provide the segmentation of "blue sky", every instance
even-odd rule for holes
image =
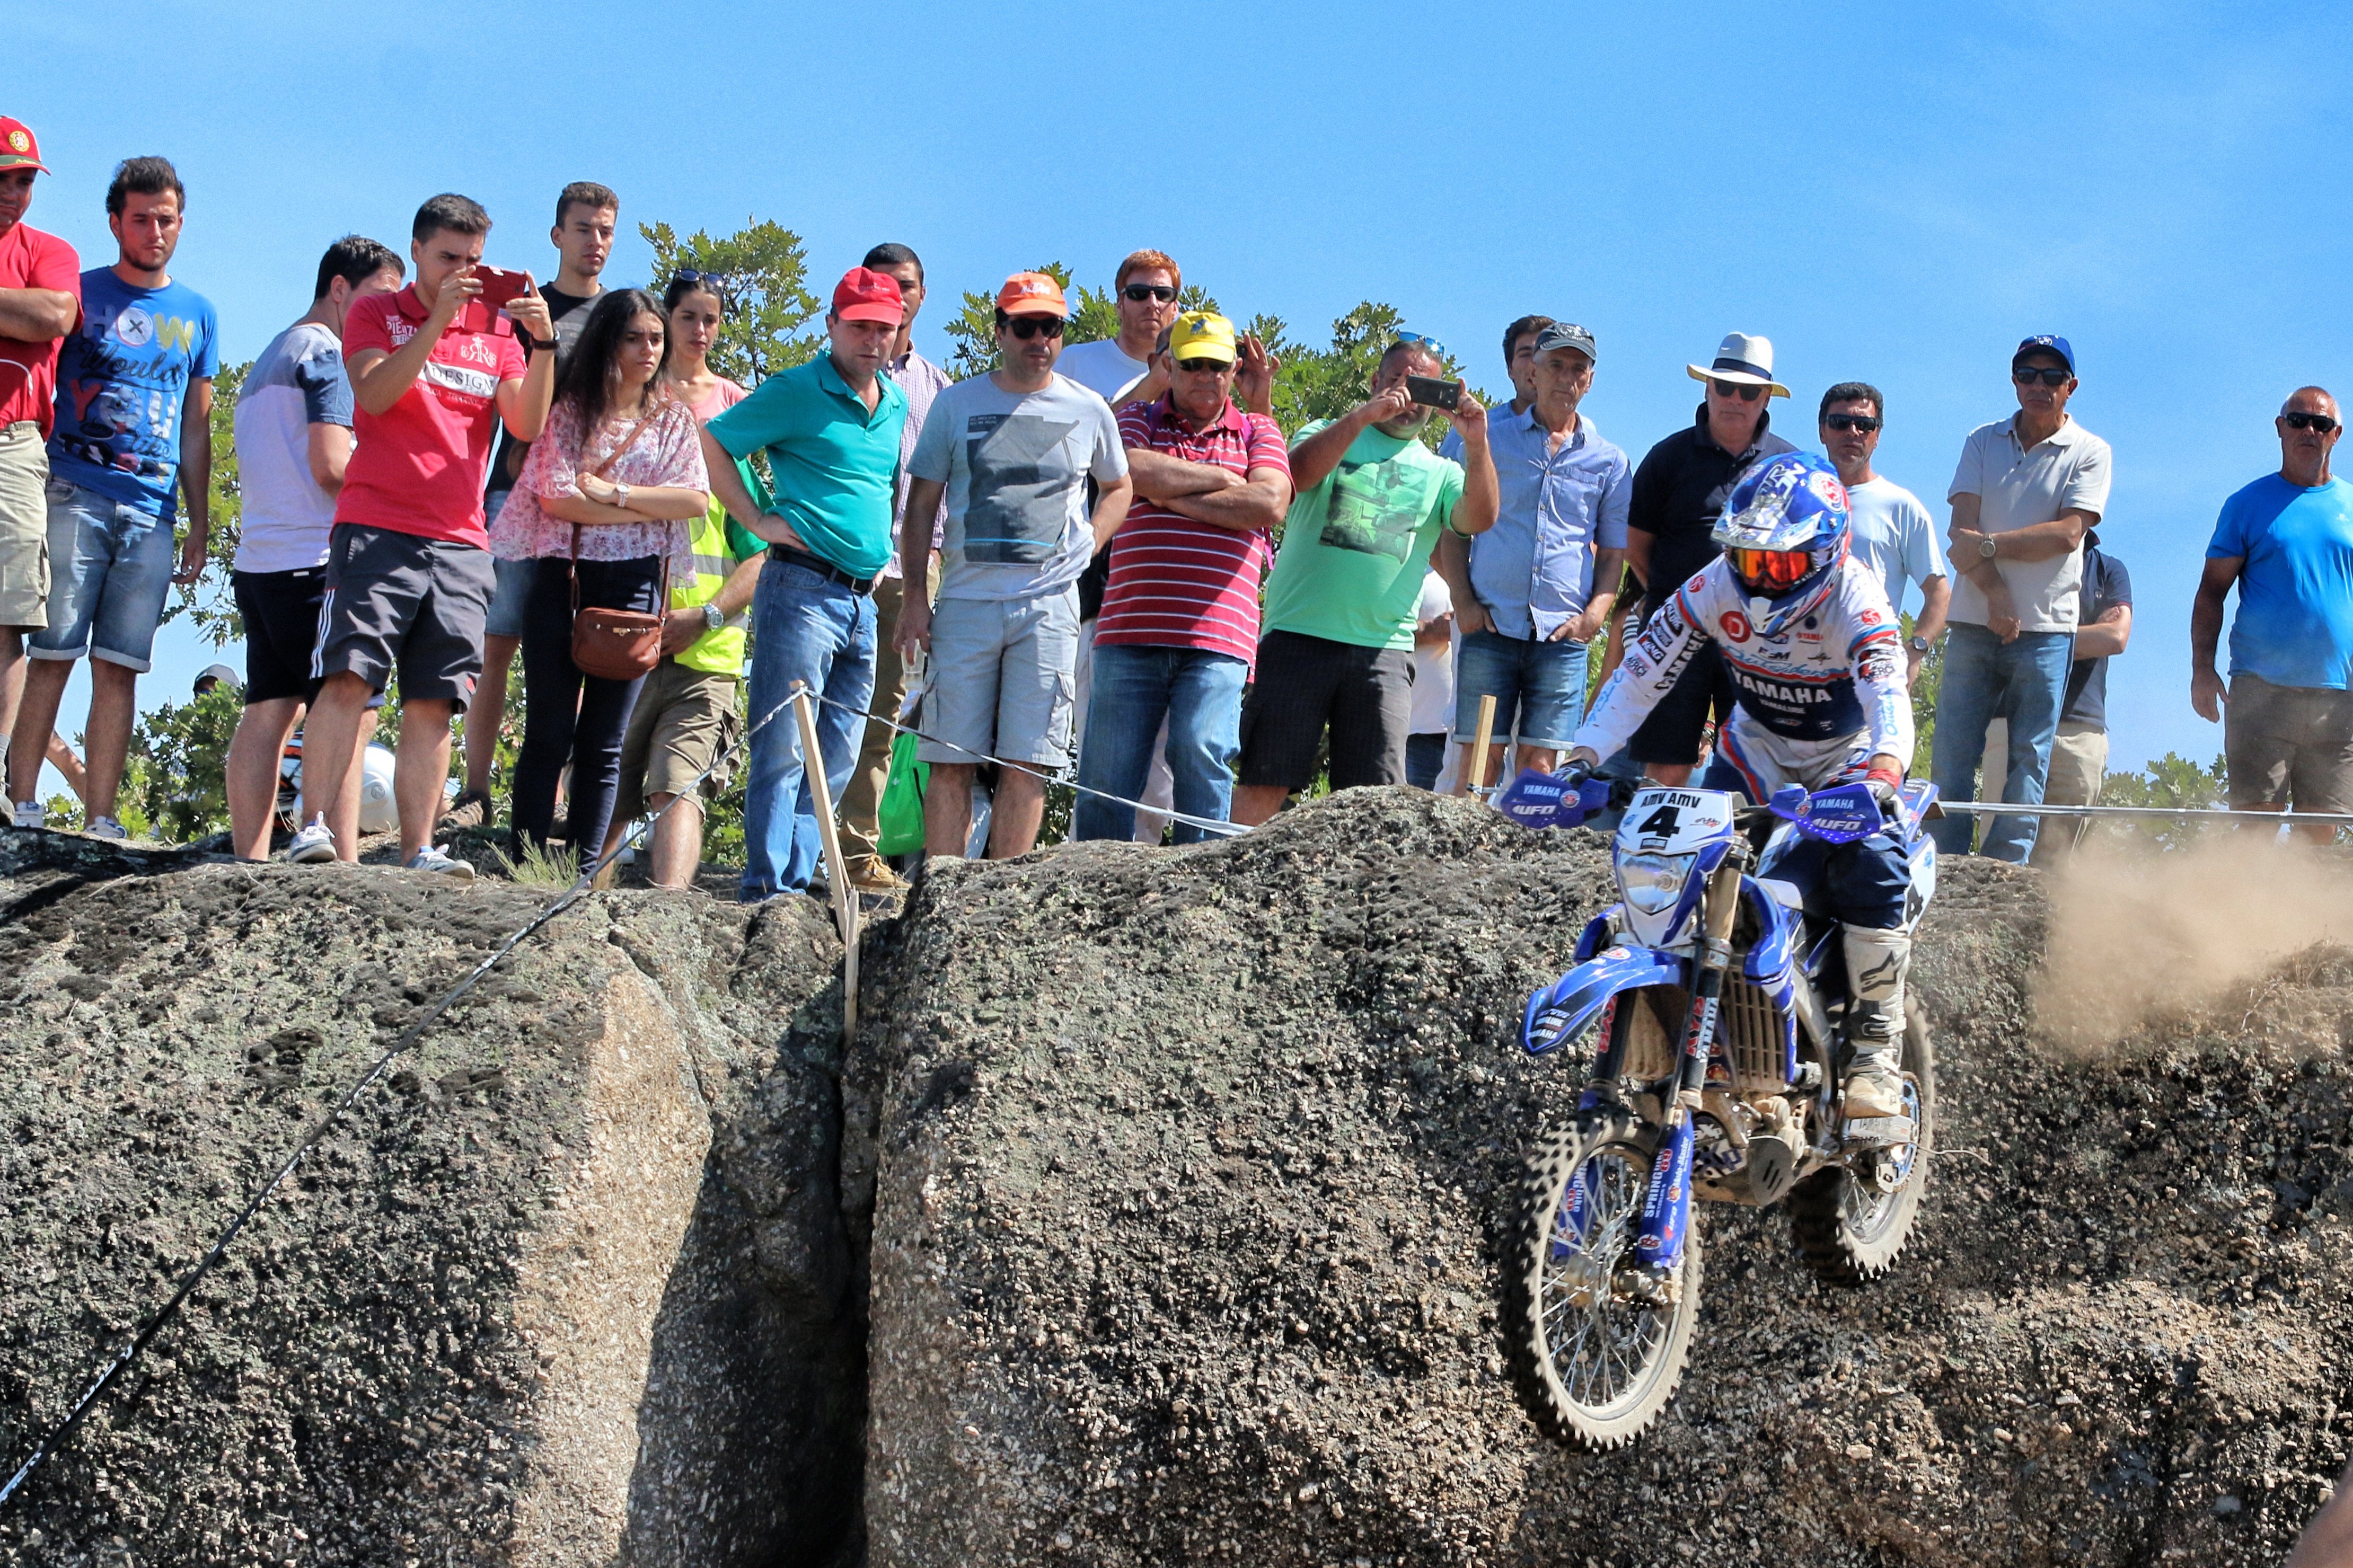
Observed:
[[[1166,248],[1234,314],[1273,311],[1308,337],[1364,298],[1390,301],[1498,386],[1501,324],[1534,310],[1588,324],[1601,351],[1588,415],[1635,457],[1689,417],[1697,389],[1682,370],[1731,329],[1768,334],[1793,391],[1782,428],[1808,446],[1820,390],[1850,376],[1877,383],[1890,398],[1880,468],[1945,512],[1941,494],[1965,433],[2011,410],[2007,353],[2029,331],[2068,335],[2084,371],[2073,412],[2116,452],[2106,544],[2133,571],[2139,620],[2110,678],[2113,766],[2221,745],[2187,706],[2187,613],[2206,538],[2222,498],[2278,463],[2269,416],[2293,387],[2343,384],[2353,321],[2341,298],[2353,237],[2342,200],[2353,21],[2330,7],[1418,6],[1070,6],[1008,36],[1002,7],[892,7],[533,5],[368,13],[269,4],[33,7],[15,19],[3,110],[34,124],[51,166],[30,220],[110,261],[101,196],[112,163],[133,153],[173,156],[192,191],[175,275],[214,298],[229,355],[245,360],[304,308],[319,250],[349,229],[402,245],[416,203],[443,188],[476,195],[496,218],[489,259],[546,272],[548,207],[565,180],[594,177],[621,192],[625,235],[607,280],[644,279],[637,220],[728,230],[756,216],[796,229],[825,278],[886,237],[919,249],[937,296],[1052,258],[1100,287],[1130,247]],[[215,652],[172,626],[147,689],[175,698]],[[934,308],[916,335],[938,358],[944,310]],[[81,726],[79,679],[60,728]]]

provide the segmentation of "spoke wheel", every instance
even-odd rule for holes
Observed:
[[[1695,1204],[1679,1270],[1680,1295],[1672,1304],[1630,1300],[1619,1284],[1618,1267],[1635,1248],[1655,1141],[1651,1131],[1624,1113],[1581,1116],[1574,1125],[1552,1131],[1529,1158],[1517,1232],[1507,1261],[1504,1320],[1514,1382],[1524,1403],[1547,1434],[1575,1446],[1601,1451],[1628,1444],[1654,1423],[1673,1395],[1686,1364],[1697,1315],[1702,1268]],[[1572,1217],[1573,1201],[1582,1194],[1582,1216]]]
[[[1891,1152],[1895,1174],[1889,1190],[1883,1190],[1844,1165],[1833,1165],[1815,1173],[1791,1194],[1789,1203],[1796,1240],[1806,1266],[1826,1283],[1859,1288],[1889,1272],[1911,1237],[1928,1181],[1936,1125],[1936,1072],[1933,1047],[1924,1016],[1916,1004],[1907,1004],[1902,1063],[1906,1109],[1915,1117],[1919,1131],[1916,1142]]]

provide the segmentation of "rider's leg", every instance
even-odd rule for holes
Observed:
[[[1908,864],[1893,837],[1882,831],[1856,843],[1833,848],[1824,858],[1822,892],[1832,911],[1841,920],[1850,997],[1846,1030],[1851,1054],[1845,1089],[1846,1114],[1851,1119],[1902,1114],[1901,1055],[1906,982],[1911,955],[1911,936],[1903,927],[1910,879]]]

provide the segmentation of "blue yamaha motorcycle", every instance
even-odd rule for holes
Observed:
[[[1532,1055],[1570,1049],[1591,1064],[1575,1117],[1547,1132],[1528,1159],[1518,1226],[1505,1260],[1504,1325],[1516,1387],[1541,1426],[1562,1441],[1599,1450],[1628,1444],[1655,1422],[1681,1383],[1701,1300],[1702,1257],[1694,1197],[1759,1207],[1787,1201],[1803,1260],[1825,1280],[1853,1287],[1887,1272],[1909,1237],[1927,1179],[1936,1111],[1933,1050],[1920,1009],[1908,1006],[1901,1058],[1906,1115],[1856,1121],[1843,1117],[1845,980],[1838,924],[1807,918],[1794,886],[1773,876],[1778,859],[1803,838],[1852,843],[1882,827],[1883,812],[1861,784],[1809,793],[1793,784],[1758,808],[1734,793],[1585,781],[1582,786],[1525,773],[1497,804],[1531,826],[1572,826],[1604,807],[1622,808],[1613,858],[1620,900],[1591,920],[1575,949],[1576,967],[1528,1001],[1523,1041]],[[1889,824],[1912,867],[1905,929],[1914,929],[1935,890],[1936,850],[1920,827],[1936,796],[1933,784],[1906,784]]]

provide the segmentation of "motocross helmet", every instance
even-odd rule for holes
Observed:
[[[1777,455],[1751,470],[1734,489],[1713,531],[1713,540],[1724,548],[1734,578],[1749,599],[1749,621],[1757,634],[1771,637],[1820,607],[1851,547],[1851,512],[1847,490],[1831,464],[1816,455],[1792,452]]]

